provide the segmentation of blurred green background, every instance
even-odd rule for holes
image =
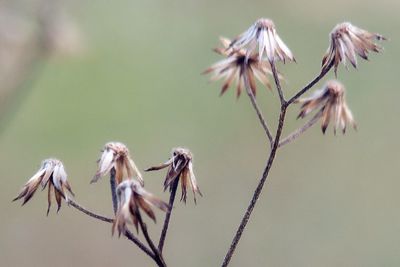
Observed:
[[[216,266],[220,265],[264,167],[268,154],[266,139],[246,95],[236,101],[233,90],[218,98],[221,83],[208,83],[208,77],[199,74],[220,58],[210,50],[217,45],[219,36],[235,37],[260,17],[268,17],[274,20],[280,35],[294,53],[298,63],[279,66],[287,80],[283,88],[287,96],[292,95],[319,71],[322,56],[328,45],[328,34],[337,23],[347,20],[362,28],[378,32],[390,38],[382,55],[372,55],[369,62],[359,60],[359,69],[346,71],[341,65],[338,78],[347,86],[347,99],[359,127],[358,131],[349,130],[345,136],[334,136],[331,127],[324,137],[319,127],[315,127],[294,143],[280,150],[263,192],[230,266],[400,266],[400,184],[399,173],[400,155],[398,136],[400,111],[398,82],[400,2],[395,0],[313,1],[132,1],[70,1],[65,7],[83,34],[86,49],[76,57],[45,57],[38,65],[39,70],[3,105],[0,123],[0,205],[2,217],[0,224],[0,266],[154,266],[152,262],[134,246],[123,238],[111,237],[111,225],[96,221],[64,205],[58,216],[53,209],[46,218],[46,193],[39,191],[26,206],[10,202],[22,186],[37,170],[42,159],[55,156],[63,161],[78,202],[94,211],[111,216],[111,205],[107,178],[89,186],[102,146],[109,141],[122,141],[129,147],[136,163],[142,169],[167,160],[172,147],[187,146],[193,153],[198,182],[204,194],[196,207],[191,200],[187,205],[176,203],[166,244],[165,257],[169,266]],[[279,110],[277,93],[258,88],[258,100],[271,125],[275,126]],[[145,174],[146,188],[167,201],[169,194],[161,192],[164,172]],[[302,124],[294,119],[298,108],[290,108],[285,134]],[[158,237],[164,214],[157,212],[158,224],[148,223],[152,237]],[[24,5],[35,1],[18,1],[26,14],[30,12]]]

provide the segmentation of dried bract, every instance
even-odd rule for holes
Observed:
[[[334,122],[334,131],[336,135],[336,129],[340,128],[344,134],[346,130],[346,125],[348,124],[352,125],[355,130],[356,128],[356,124],[353,118],[353,116],[345,101],[345,89],[342,84],[335,80],[332,80],[327,82],[323,88],[314,92],[314,94],[308,98],[304,98],[297,101],[302,104],[300,113],[298,117],[303,118],[311,112],[315,110],[320,109],[320,115],[322,119],[322,123],[321,127],[324,134],[331,120],[335,121]]]
[[[220,95],[223,95],[229,88],[232,84],[236,83],[236,96],[239,97],[245,85],[245,79],[244,75],[246,74],[248,78],[248,82],[254,96],[256,93],[256,79],[260,81],[265,86],[271,89],[271,84],[267,76],[272,74],[270,67],[267,62],[262,61],[258,61],[258,54],[253,54],[246,60],[246,51],[242,49],[236,50],[229,49],[230,40],[225,38],[221,38],[222,48],[217,48],[213,50],[221,55],[228,57],[216,63],[204,71],[204,74],[212,73],[211,81],[220,80],[224,80],[221,90]]]
[[[172,157],[166,162],[158,166],[155,166],[148,169],[145,171],[151,171],[163,169],[168,167],[167,174],[164,183],[164,191],[169,187],[171,191],[172,184],[176,179],[180,179],[182,193],[181,198],[186,204],[187,192],[189,185],[192,189],[195,203],[196,203],[196,192],[201,196],[203,196],[198,186],[193,170],[192,156],[191,152],[187,149],[183,148],[175,148],[172,152]]]
[[[119,236],[123,233],[125,233],[126,229],[128,223],[135,225],[136,229],[138,230],[139,219],[141,221],[140,209],[144,211],[154,222],[156,222],[156,218],[151,206],[154,206],[164,211],[167,211],[169,207],[168,204],[157,198],[150,193],[145,190],[137,180],[129,179],[119,184],[116,190],[117,194],[118,202],[118,207],[115,219],[112,228],[112,234],[114,234],[116,228],[117,228]]]
[[[235,49],[246,49],[246,57],[249,58],[251,54],[255,52],[258,45],[258,58],[260,62],[265,54],[269,61],[272,62],[280,60],[284,62],[288,59],[292,61],[296,61],[291,51],[281,39],[277,33],[274,23],[272,20],[261,18],[254,23],[249,29],[240,35],[232,41],[229,47]]]
[[[118,184],[122,182],[124,175],[129,178],[133,177],[137,178],[143,186],[144,182],[142,176],[131,157],[128,148],[124,144],[117,142],[111,142],[107,143],[102,151],[103,152],[99,161],[98,170],[96,174],[91,181],[91,183],[97,182],[99,178],[106,175],[111,172],[113,168],[115,172],[115,178]]]
[[[330,44],[328,49],[322,60],[322,71],[324,71],[333,64],[336,74],[339,63],[342,62],[347,67],[346,59],[349,60],[353,67],[357,68],[357,62],[356,53],[363,59],[368,60],[368,54],[370,51],[377,52],[381,51],[382,47],[378,46],[374,41],[386,40],[386,38],[379,34],[366,31],[355,26],[348,22],[340,23],[334,28],[330,34]]]
[[[13,199],[13,202],[24,197],[22,205],[23,205],[30,200],[36,191],[40,184],[44,190],[48,184],[48,206],[47,213],[48,215],[51,205],[51,196],[53,192],[58,206],[57,213],[61,207],[61,201],[63,197],[68,203],[68,196],[65,191],[68,190],[73,197],[74,195],[70,185],[67,179],[67,175],[64,168],[62,162],[56,159],[47,159],[42,162],[41,167],[37,173],[29,179],[27,183],[23,187],[17,197]]]

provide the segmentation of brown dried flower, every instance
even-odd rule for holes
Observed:
[[[379,52],[383,49],[373,41],[378,40],[386,40],[386,38],[379,34],[366,31],[355,26],[348,22],[346,22],[336,25],[330,34],[330,44],[328,49],[322,60],[322,71],[326,70],[332,63],[334,65],[335,73],[336,75],[339,63],[342,62],[347,68],[346,57],[355,69],[357,66],[357,62],[356,53],[363,59],[368,60],[368,55],[369,51]]]
[[[270,67],[267,62],[262,61],[258,61],[258,54],[250,55],[246,62],[246,51],[242,49],[236,50],[229,49],[230,40],[225,38],[220,38],[223,47],[214,49],[215,53],[228,57],[214,64],[203,72],[205,74],[212,73],[211,80],[223,80],[224,82],[222,86],[220,95],[223,95],[233,83],[236,83],[236,96],[239,97],[245,85],[245,76],[246,71],[250,87],[254,95],[256,95],[256,82],[255,78],[268,88],[272,90],[271,84],[267,77],[268,74],[272,74]]]
[[[192,156],[191,152],[187,149],[183,148],[175,148],[172,152],[172,157],[166,162],[158,166],[152,167],[144,171],[151,171],[163,169],[168,167],[167,174],[164,183],[164,192],[169,186],[172,190],[171,186],[176,179],[180,179],[182,193],[181,198],[186,204],[187,193],[187,189],[190,183],[193,192],[195,204],[196,202],[196,192],[201,196],[203,196],[198,186],[193,170]]]
[[[37,173],[29,179],[27,183],[23,187],[17,197],[12,200],[15,201],[24,198],[22,205],[23,205],[30,200],[36,191],[40,184],[44,190],[47,184],[48,186],[48,204],[47,215],[50,209],[51,203],[51,196],[53,191],[55,196],[58,207],[57,212],[61,209],[61,201],[63,197],[68,203],[68,196],[65,190],[66,189],[74,196],[70,185],[67,179],[67,175],[64,168],[62,162],[56,159],[47,159],[42,162],[41,167]]]
[[[304,98],[297,101],[302,104],[300,114],[297,116],[303,118],[311,112],[317,109],[321,108],[319,112],[322,119],[322,123],[321,127],[324,134],[331,119],[334,121],[334,131],[336,135],[336,129],[341,128],[344,135],[346,129],[346,125],[348,124],[352,125],[355,130],[356,128],[356,124],[353,118],[353,116],[345,101],[345,89],[343,85],[339,82],[335,80],[331,80],[326,83],[323,88],[314,92],[309,98]]]
[[[117,142],[111,142],[107,143],[102,151],[103,152],[99,161],[98,170],[96,174],[91,181],[91,183],[97,182],[99,178],[108,174],[113,168],[115,171],[115,178],[118,184],[122,182],[124,175],[129,178],[133,177],[137,178],[143,186],[144,182],[142,176],[131,157],[128,148],[124,144]]]
[[[166,212],[169,208],[168,204],[157,198],[150,193],[145,190],[137,180],[129,179],[119,184],[116,190],[118,199],[118,207],[115,219],[112,228],[112,234],[114,234],[116,227],[118,231],[119,236],[126,231],[126,227],[127,223],[133,224],[138,231],[138,224],[141,219],[140,210],[141,209],[156,223],[156,218],[154,213],[151,207],[154,206]]]
[[[279,60],[285,62],[287,58],[292,61],[296,61],[292,53],[276,32],[275,24],[271,19],[261,18],[256,21],[249,29],[240,35],[232,41],[229,47],[234,49],[238,49],[247,48],[246,57],[249,58],[251,53],[255,51],[258,44],[258,55],[259,61],[261,61],[265,52],[269,61],[272,62]]]

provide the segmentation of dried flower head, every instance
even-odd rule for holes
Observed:
[[[129,178],[133,177],[137,178],[143,186],[144,182],[142,176],[131,157],[128,148],[124,144],[117,142],[108,142],[102,151],[101,157],[99,161],[98,170],[96,174],[92,179],[91,183],[97,182],[99,178],[106,175],[111,172],[113,168],[115,172],[115,178],[118,184],[122,182],[124,175]]]
[[[386,38],[379,34],[366,31],[355,26],[348,22],[346,22],[336,25],[330,34],[330,44],[328,49],[322,60],[322,71],[323,71],[333,64],[336,74],[339,63],[342,62],[347,68],[346,57],[355,69],[357,66],[357,62],[356,53],[363,59],[368,60],[368,53],[371,51],[378,52],[383,49],[374,42],[376,40],[386,40]]]
[[[251,53],[255,51],[258,44],[258,58],[260,62],[265,54],[270,62],[280,60],[284,62],[288,59],[292,61],[296,61],[291,51],[281,39],[276,31],[275,25],[273,21],[269,19],[261,18],[256,21],[249,29],[240,35],[232,41],[229,47],[235,49],[239,49],[246,48],[247,52],[246,53],[247,58],[249,58]]]
[[[156,222],[156,218],[154,213],[151,207],[154,206],[166,212],[169,208],[168,204],[157,198],[150,193],[145,190],[137,180],[129,179],[119,184],[116,190],[117,194],[118,202],[118,207],[115,219],[112,228],[112,234],[114,234],[116,227],[120,237],[121,233],[125,233],[127,223],[134,224],[138,231],[138,226],[139,220],[141,220],[140,209],[144,211],[154,222]]]
[[[175,148],[172,152],[172,157],[166,162],[158,166],[155,166],[148,169],[145,171],[151,171],[163,169],[168,167],[167,174],[164,183],[164,191],[169,187],[171,191],[173,182],[177,179],[180,179],[182,193],[181,198],[186,204],[187,193],[187,189],[190,183],[193,192],[195,204],[196,202],[196,192],[201,196],[203,196],[198,186],[193,170],[192,156],[191,152],[187,149],[183,148]]]
[[[65,189],[69,191],[72,196],[74,196],[70,185],[67,179],[67,175],[64,168],[62,162],[56,159],[47,159],[43,161],[41,166],[38,172],[28,180],[28,182],[24,185],[19,194],[13,201],[23,198],[23,205],[30,200],[36,191],[40,184],[44,190],[47,184],[48,186],[48,206],[47,213],[48,215],[51,205],[51,197],[53,191],[58,206],[57,213],[61,207],[61,201],[63,197],[68,203],[68,196]]]
[[[258,54],[251,54],[246,62],[246,51],[242,49],[236,50],[229,49],[230,40],[225,38],[220,38],[223,47],[214,49],[215,52],[223,56],[228,57],[216,63],[204,71],[204,74],[212,73],[211,80],[223,80],[224,82],[222,86],[220,95],[223,95],[233,83],[236,83],[236,96],[239,97],[245,85],[245,72],[247,74],[249,85],[254,95],[256,95],[256,79],[260,81],[265,86],[272,90],[271,84],[266,76],[272,74],[270,67],[267,62],[262,61],[258,61]]]
[[[298,100],[299,103],[302,103],[300,112],[298,116],[299,117],[303,118],[311,112],[317,109],[321,108],[319,112],[322,119],[322,123],[321,127],[324,134],[331,119],[334,121],[334,133],[340,127],[344,135],[346,129],[346,125],[348,124],[352,125],[355,130],[356,128],[356,124],[353,118],[353,116],[345,101],[345,89],[343,85],[339,82],[335,80],[331,80],[326,83],[322,89],[316,91],[308,98]]]

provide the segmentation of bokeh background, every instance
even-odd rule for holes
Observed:
[[[113,140],[127,143],[138,166],[143,169],[166,160],[172,147],[185,146],[194,152],[195,172],[204,195],[195,207],[192,201],[175,205],[164,257],[170,266],[216,266],[220,265],[264,167],[268,154],[266,139],[246,96],[236,100],[232,90],[218,98],[220,83],[208,83],[208,77],[199,74],[220,58],[210,50],[216,46],[220,35],[232,37],[242,32],[259,17],[269,17],[275,21],[280,35],[295,54],[298,64],[279,65],[287,80],[283,88],[288,97],[318,73],[322,56],[328,45],[328,34],[336,23],[349,20],[362,28],[378,32],[390,38],[382,55],[371,55],[370,62],[360,61],[358,70],[339,68],[339,79],[348,87],[347,99],[358,123],[359,131],[349,130],[345,136],[334,136],[330,128],[324,137],[317,126],[294,143],[280,150],[264,190],[230,266],[400,266],[399,120],[399,15],[400,2],[396,0],[310,1],[244,1],[234,0],[212,1],[30,1],[9,1],[0,2],[1,92],[0,123],[0,266],[153,266],[152,262],[127,240],[111,236],[111,226],[83,215],[65,205],[57,215],[54,210],[46,217],[46,193],[38,192],[26,206],[10,202],[21,187],[38,168],[42,159],[55,156],[64,162],[78,202],[94,211],[111,216],[111,205],[107,178],[92,186],[89,182],[96,169],[96,161],[104,144]],[[279,109],[277,93],[259,88],[258,100],[270,123],[275,127]],[[163,173],[145,173],[146,188],[167,201],[169,194],[162,192]],[[302,124],[295,119],[297,107],[290,109],[285,134]],[[158,224],[148,223],[152,236],[158,236],[164,215],[158,211]]]

